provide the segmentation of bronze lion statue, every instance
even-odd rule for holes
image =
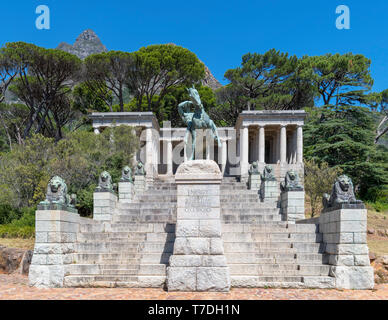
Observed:
[[[323,204],[324,208],[335,207],[342,204],[361,204],[363,201],[355,199],[353,184],[351,178],[346,175],[340,175],[336,180],[333,186],[332,190],[331,195],[325,194],[323,196]]]

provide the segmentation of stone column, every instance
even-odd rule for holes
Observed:
[[[222,140],[222,151],[221,149],[222,155],[221,161],[222,169],[222,173],[224,174],[227,162],[227,140]]]
[[[249,133],[248,126],[244,126],[240,131],[240,175],[243,177],[247,177],[248,173],[249,165],[249,158],[248,160],[249,154]]]
[[[302,126],[298,126],[297,129],[297,163],[302,163],[303,161],[303,128]]]
[[[153,163],[154,162],[153,159],[154,156],[153,151],[154,153],[152,134],[152,128],[146,128],[146,157],[145,168],[147,176],[153,176],[153,170],[154,172]]]
[[[135,175],[134,178],[134,191],[135,195],[137,195],[141,194],[145,191],[146,187],[146,180],[145,176],[141,175]]]
[[[117,201],[117,197],[114,192],[106,191],[98,191],[96,190],[93,195],[93,220],[101,221],[105,221],[107,222],[111,221]]]
[[[290,190],[282,191],[281,196],[281,204],[282,214],[285,221],[294,222],[300,220],[305,219],[305,209],[304,205],[305,199],[305,193],[302,187],[300,190]]]
[[[118,185],[119,195],[119,201],[123,203],[131,203],[133,199],[134,189],[134,185],[132,182],[124,181],[120,181]]]
[[[286,127],[285,125],[281,125],[280,132],[280,163],[282,164],[286,164],[287,148],[287,140]]]
[[[370,264],[367,242],[367,211],[363,204],[342,204],[335,208],[323,210],[319,218],[319,230],[323,235],[323,241],[325,244],[325,251],[329,256],[329,264],[332,265],[330,275],[334,276],[336,281],[336,287],[342,289],[372,289],[374,286],[374,271]]]
[[[173,175],[173,153],[172,142],[173,141],[169,140],[167,142],[167,175]]]
[[[264,164],[265,162],[265,128],[264,126],[260,126],[259,131],[259,159],[258,159],[260,164]]]
[[[176,235],[173,254],[170,258],[167,273],[167,287],[169,291],[229,291],[231,283],[229,270],[224,253],[221,228],[220,209],[220,184],[222,180],[222,175],[216,162],[209,160],[195,160],[180,164],[175,177],[177,185],[177,212]]]

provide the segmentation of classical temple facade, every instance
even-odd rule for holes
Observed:
[[[284,177],[287,171],[293,169],[303,176],[303,128],[306,112],[302,110],[278,111],[243,111],[239,116],[234,127],[226,127],[218,128],[221,144],[220,148],[211,137],[210,130],[204,130],[201,135],[203,139],[196,140],[203,147],[197,147],[195,159],[210,159],[215,161],[219,166],[224,176],[240,176],[243,181],[247,178],[250,163],[258,161],[261,172],[265,165],[269,164],[273,166],[275,174],[279,179]],[[186,150],[184,141],[186,128],[171,128],[169,122],[165,122],[161,129],[154,114],[150,112],[116,112],[114,113],[93,113],[91,117],[95,133],[98,134],[107,127],[123,125],[132,126],[141,143],[141,148],[133,162],[141,160],[145,165],[148,181],[156,178],[167,179],[174,176],[179,165],[185,161],[190,153],[190,144]]]

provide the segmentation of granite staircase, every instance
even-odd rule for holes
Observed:
[[[321,236],[315,225],[301,224],[290,224],[282,220],[277,202],[261,202],[258,193],[247,189],[246,183],[238,182],[234,177],[225,177],[221,185],[221,212],[223,227],[223,237],[225,253],[230,270],[232,287],[331,287],[334,283],[334,278],[329,276],[329,266],[325,255]],[[132,203],[118,203],[114,213],[112,223],[103,225],[84,225],[79,235],[77,253],[74,258],[74,263],[69,265],[65,279],[65,286],[110,287],[162,287],[166,279],[166,268],[173,249],[175,235],[177,188],[175,183],[160,181],[155,181],[144,194],[138,195]]]

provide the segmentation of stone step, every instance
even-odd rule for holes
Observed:
[[[105,227],[104,226],[104,225],[100,223],[96,224],[92,223],[94,224],[80,224],[80,232],[103,232]]]
[[[263,253],[254,253],[248,254],[239,252],[235,253],[225,252],[226,259],[228,264],[239,263],[249,263],[253,264],[264,263],[285,263],[287,262],[292,263],[296,262],[296,254],[292,252],[287,251],[281,252],[270,251],[266,253],[262,252]]]
[[[171,253],[173,252],[174,242],[146,242],[141,250],[141,253]]]
[[[273,242],[228,242],[224,241],[224,248],[225,252],[233,252],[260,253],[262,249],[263,250],[281,250],[292,249],[292,245],[291,243],[283,242],[271,243]]]
[[[309,243],[297,242],[293,242],[293,246],[297,251],[299,253],[323,253],[325,249],[325,244],[323,243]]]
[[[138,277],[136,276],[124,277],[120,277],[121,279],[115,277],[99,276],[98,277],[94,276],[65,276],[64,281],[64,287],[80,287],[109,288],[120,287],[127,288],[131,288],[138,287]],[[107,280],[109,279],[115,279],[113,280]]]
[[[176,221],[176,216],[172,214],[160,214],[154,213],[156,214],[146,214],[137,216],[120,214],[121,215],[115,215],[113,221],[114,223],[129,222],[136,222],[155,223],[159,223],[163,222],[167,223],[171,223]]]
[[[246,224],[246,232],[250,232],[250,230],[262,230],[274,228],[274,229],[279,228],[287,228],[288,222],[284,221],[264,221],[260,222],[257,224],[248,224],[240,222],[231,224],[233,222],[224,221],[222,222],[223,228],[224,231],[226,229],[223,227],[230,225],[231,229],[234,226],[238,226],[239,229],[239,225],[243,225]]]
[[[77,239],[79,242],[98,241],[104,240],[109,241],[120,241],[124,240],[139,241],[143,241],[145,240],[147,235],[146,233],[124,232],[105,232],[107,233],[101,232],[83,232],[77,234]]]
[[[297,252],[296,257],[297,262],[301,264],[316,263],[328,264],[329,260],[329,256],[325,254],[319,253],[298,253]]]
[[[149,203],[143,203],[133,202],[131,203],[119,203],[117,207],[118,210],[139,209],[171,209],[176,208],[176,203],[163,202]]]
[[[114,212],[118,215],[129,215],[133,214],[142,216],[155,214],[158,215],[167,215],[176,213],[176,208],[131,208],[127,209],[119,209]]]
[[[140,263],[143,264],[168,264],[170,258],[172,254],[172,252],[162,253],[163,252],[159,252],[157,253],[142,253],[141,256]]]
[[[252,215],[277,215],[281,217],[280,213],[280,209],[276,208],[251,208],[249,207],[245,209],[243,208],[236,209],[234,208],[221,207],[221,214],[224,215],[247,215],[245,216]]]
[[[116,223],[112,223],[111,228],[112,232],[125,232],[129,231],[148,232],[175,232],[175,224],[173,223],[149,223],[123,222],[120,222]]]
[[[275,278],[264,277],[254,276],[231,276],[231,283],[233,287],[248,288],[262,287],[279,288],[335,288],[335,278],[328,276],[315,276],[293,277],[282,277],[277,279]],[[268,280],[270,281],[263,281]]]
[[[79,253],[118,253],[122,252],[131,253],[137,253],[142,245],[138,242],[132,242],[129,241],[125,242],[118,242],[120,243],[112,242],[101,242],[85,243],[81,243],[77,244]]]
[[[138,265],[134,265],[126,268],[119,268],[119,264],[118,266],[112,269],[106,268],[102,268],[102,266],[98,264],[73,264],[65,266],[65,275],[113,275],[111,276],[118,275],[137,275],[139,267]]]
[[[322,241],[322,234],[316,233],[297,233],[299,234],[284,232],[276,232],[272,233],[270,232],[254,232],[250,233],[240,232],[223,232],[222,237],[225,241],[237,242],[240,241],[246,241],[250,242],[255,241],[286,241],[295,242],[293,241],[302,242],[306,242],[313,243]]]
[[[328,276],[330,271],[330,265],[308,265],[286,264],[229,264],[231,275],[247,275],[270,276]]]
[[[113,264],[117,264],[118,262],[130,264],[139,264],[140,262],[141,255],[137,253],[75,253],[74,256],[74,263],[83,264],[92,264],[105,263],[109,264],[110,262]]]
[[[283,275],[275,276],[271,276],[267,275],[263,276],[254,276],[240,275],[234,274],[231,280],[232,280],[232,286],[233,284],[233,280],[237,280],[238,278],[243,279],[243,278],[247,278],[249,279],[250,277],[254,278],[256,283],[263,282],[278,282],[282,283],[295,282],[303,282],[303,277],[301,276],[281,276]],[[238,287],[238,286],[239,285],[235,286]]]
[[[255,225],[243,224],[239,223],[233,224],[223,223],[222,226],[222,231],[224,234],[229,232],[238,233],[242,233],[263,232],[267,232],[269,233],[274,232],[279,233],[283,233],[283,232],[288,234],[290,232],[288,228],[287,229],[287,225],[280,221],[281,225],[276,225],[280,222],[276,222],[274,223],[263,223],[259,225]]]

